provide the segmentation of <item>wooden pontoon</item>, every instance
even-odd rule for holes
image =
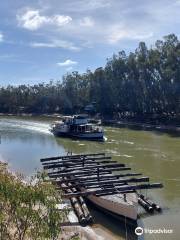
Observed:
[[[57,190],[63,191],[65,198],[69,198],[81,223],[86,223],[92,220],[91,216],[84,200],[84,197],[88,199],[100,208],[117,217],[125,217],[133,222],[137,222],[138,210],[138,203],[148,212],[158,211],[161,209],[158,205],[147,199],[143,195],[138,193],[138,190],[147,189],[161,188],[163,187],[161,183],[149,183],[149,177],[140,177],[142,173],[133,173],[129,172],[120,174],[119,171],[127,171],[132,169],[124,165],[123,163],[112,161],[110,156],[106,156],[105,153],[96,153],[94,154],[83,154],[62,156],[46,158],[41,159],[44,169],[47,171],[49,179],[56,185]]]

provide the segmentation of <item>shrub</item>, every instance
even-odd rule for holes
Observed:
[[[57,210],[56,205],[62,202],[59,192],[56,191],[54,187],[50,182],[44,181],[44,173],[38,173],[27,183],[22,175],[15,175],[8,171],[6,164],[0,164],[0,239],[7,240],[21,240],[28,239],[35,240],[46,239],[57,239],[60,233],[60,225],[63,221],[65,217],[66,213],[62,211]]]

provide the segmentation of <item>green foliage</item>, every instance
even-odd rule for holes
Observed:
[[[113,117],[115,114],[121,117],[126,116],[152,116],[156,114],[167,117],[172,116],[177,116],[180,112],[180,42],[174,34],[171,34],[156,42],[149,50],[144,42],[140,42],[138,47],[133,54],[126,55],[124,51],[114,54],[112,58],[108,59],[105,67],[96,69],[93,73],[89,70],[83,74],[76,72],[69,73],[64,76],[62,82],[53,83],[52,81],[48,84],[40,84],[32,86],[28,86],[22,85],[17,87],[9,86],[0,88],[0,112],[9,113],[27,112],[34,113],[52,113],[56,112],[63,113],[77,113],[82,112],[85,106],[90,103],[96,102],[96,111],[105,116]]]
[[[48,239],[58,239],[60,231],[60,225],[65,217],[65,213],[57,210],[55,205],[61,203],[61,199],[59,194],[55,190],[53,185],[49,182],[45,182],[42,174],[38,174],[34,177],[33,177],[29,183],[25,182],[22,176],[16,176],[9,172],[6,167],[2,164],[0,164],[0,239],[5,240],[20,240],[29,239],[33,240]]]

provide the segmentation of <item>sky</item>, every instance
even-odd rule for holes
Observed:
[[[63,75],[68,72],[75,71],[82,73],[89,69],[93,70],[106,64],[106,59],[111,57],[115,53],[125,49],[127,54],[131,51],[135,51],[140,41],[146,42],[148,46],[152,46],[157,39],[161,39],[166,35],[173,33],[180,37],[180,0],[30,0],[7,0],[0,2],[0,85],[4,85],[35,84],[41,82],[49,82],[49,80],[61,80]]]

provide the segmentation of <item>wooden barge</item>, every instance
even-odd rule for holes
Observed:
[[[63,191],[63,196],[70,199],[72,205],[78,218],[80,223],[85,224],[92,222],[92,218],[87,207],[84,197],[89,200],[101,209],[114,216],[122,219],[126,218],[129,223],[137,224],[138,215],[138,203],[148,212],[159,211],[162,209],[157,205],[138,192],[140,189],[148,189],[161,188],[164,186],[160,183],[149,183],[149,177],[142,177],[140,173],[134,173],[130,172],[122,173],[122,172],[131,170],[131,168],[122,163],[111,160],[111,156],[106,156],[105,153],[97,153],[95,154],[88,154],[72,155],[53,157],[40,159],[45,170],[47,171],[49,179],[57,185],[57,190]]]

